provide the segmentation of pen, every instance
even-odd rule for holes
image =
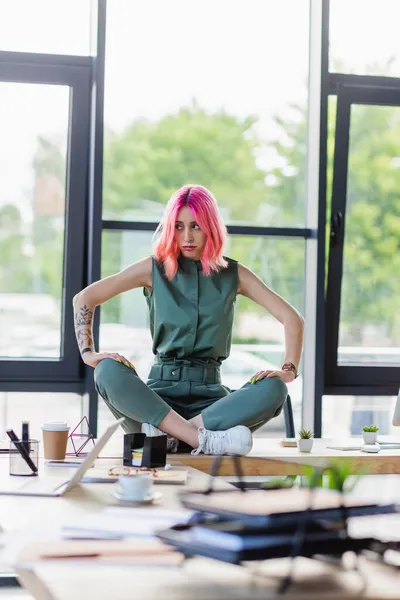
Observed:
[[[31,470],[35,473],[37,473],[38,469],[31,459],[24,446],[20,441],[12,429],[6,429],[6,433],[12,442],[14,442],[14,445]]]
[[[42,555],[41,558],[52,559],[77,559],[81,558],[85,559],[98,558],[102,555],[98,553],[83,553],[81,554],[77,553],[75,554],[71,554],[63,555],[65,554],[56,555],[58,554],[50,555]]]
[[[29,434],[29,423],[27,422],[23,422],[22,425],[22,439],[23,445],[25,449],[28,454],[30,453]]]

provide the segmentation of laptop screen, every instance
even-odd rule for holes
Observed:
[[[126,419],[122,418],[117,420],[106,429],[90,452],[85,459],[82,464],[68,483],[65,490],[66,491],[70,489],[79,483],[85,474],[87,470],[91,467],[93,463],[96,459],[101,451],[117,429],[118,426]]]

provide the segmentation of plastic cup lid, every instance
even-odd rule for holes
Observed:
[[[42,425],[42,430],[53,431],[62,431],[69,430],[69,427],[66,421],[62,422],[47,422]]]

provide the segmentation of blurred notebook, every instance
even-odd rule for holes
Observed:
[[[286,523],[296,521],[299,517],[311,505],[314,519],[337,519],[343,515],[343,506],[348,517],[396,512],[396,506],[392,504],[388,505],[380,505],[337,493],[339,492],[318,488],[310,494],[310,490],[306,488],[293,488],[291,489],[271,490],[264,492],[256,491],[218,492],[208,495],[188,492],[180,494],[181,503],[187,508],[203,512],[207,512],[225,517],[241,519],[244,523],[266,527],[280,523]]]
[[[249,527],[244,525],[238,520],[234,521],[221,521],[195,525],[191,530],[192,539],[196,542],[236,551],[260,548],[264,549],[292,543],[297,525],[293,525],[289,527],[280,526],[272,530],[268,529]],[[336,539],[340,537],[343,532],[339,529],[333,529],[324,528],[316,523],[309,525],[307,532],[307,540],[315,542],[324,540],[328,541]]]

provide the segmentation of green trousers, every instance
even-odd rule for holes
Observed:
[[[135,433],[140,431],[140,424],[146,422],[157,427],[172,409],[188,420],[201,414],[206,430],[224,430],[237,425],[246,425],[253,431],[280,414],[287,395],[287,385],[278,377],[263,379],[254,384],[247,383],[238,390],[232,392],[219,383],[219,370],[214,368],[189,367],[174,363],[162,366],[158,365],[152,368],[147,384],[137,376],[133,370],[123,364],[110,359],[105,359],[96,366],[94,374],[96,389],[116,418],[126,417],[122,426],[126,433]]]

